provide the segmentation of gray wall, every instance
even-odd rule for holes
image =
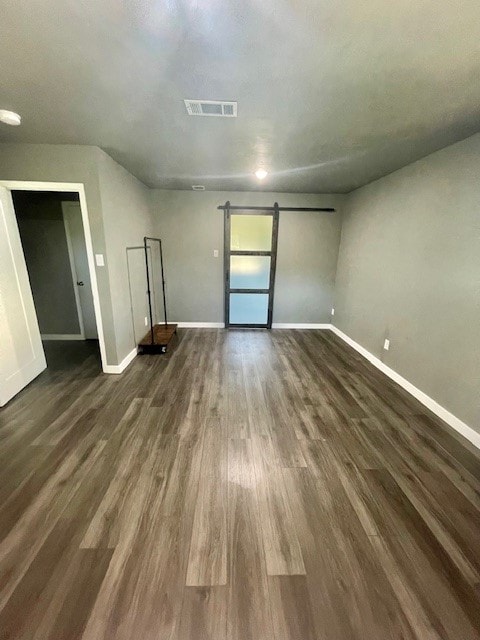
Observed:
[[[132,308],[129,285],[129,266],[131,282],[143,281],[144,292],[146,290],[145,269],[144,263],[130,260],[127,264],[127,246],[140,246],[145,235],[152,235],[153,227],[150,206],[149,189],[130,174],[106,154],[102,152],[99,164],[99,176],[106,247],[109,267],[110,285],[117,356],[118,363],[137,345],[134,327],[142,323],[145,311],[134,304],[134,318],[132,323]],[[139,293],[137,285],[133,294]]]
[[[149,231],[149,213],[147,220],[144,206],[148,199],[148,189],[97,147],[88,146],[30,144],[0,144],[0,180],[59,182],[80,183],[84,185],[94,252],[104,254],[106,267],[97,267],[96,272],[104,332],[107,364],[118,365],[133,348],[132,327],[129,302],[122,293],[120,314],[117,299],[119,282],[123,280],[127,271],[125,247],[137,242],[139,236]],[[133,221],[140,210],[140,222]],[[139,231],[143,224],[146,230]],[[123,259],[119,257],[123,250]],[[128,313],[124,312],[126,304]],[[110,279],[114,284],[111,288]]]
[[[28,192],[15,192],[13,196],[16,214],[40,330],[42,334],[79,334],[80,330],[65,229],[61,204],[61,197],[57,194],[39,194]]]
[[[270,206],[277,200],[281,206],[332,206],[340,208],[344,197],[335,195],[236,192],[201,192],[152,190],[151,195],[156,234],[162,238],[165,261],[169,317],[172,321],[191,322],[223,322],[223,295],[224,285],[223,262],[223,211],[218,211],[217,206],[230,200],[232,204]],[[330,321],[341,221],[340,213],[291,213],[281,212],[280,216],[278,254],[273,321],[284,323],[325,323]],[[213,249],[219,249],[219,258],[213,258]]]
[[[473,428],[480,429],[480,134],[444,149],[352,193],[346,202],[336,282],[335,303],[335,325],[397,372]],[[389,352],[382,349],[386,336],[391,340]]]

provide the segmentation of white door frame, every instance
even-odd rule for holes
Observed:
[[[23,181],[1,180],[0,185],[9,190],[59,192],[76,192],[79,196],[85,239],[92,291],[96,322],[101,356],[102,368],[104,372],[108,372],[104,334],[99,295],[96,275],[94,255],[85,191],[83,183],[49,182]]]

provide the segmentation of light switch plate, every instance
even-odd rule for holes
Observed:
[[[219,257],[219,253],[218,249],[214,249],[213,254],[214,257],[217,258]]]
[[[102,267],[105,265],[104,258],[103,254],[95,254],[95,257],[96,265],[100,267],[101,265]]]
[[[333,307],[331,310],[331,315],[334,316],[335,314],[335,310]]]
[[[389,349],[390,343],[389,339],[385,339],[384,343],[384,347],[383,348],[388,351]]]

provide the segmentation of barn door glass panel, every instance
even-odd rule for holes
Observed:
[[[232,255],[230,258],[230,289],[268,289],[269,285],[271,257],[269,256],[249,255]]]
[[[230,246],[231,251],[271,251],[272,243],[272,224],[273,216],[269,215],[246,215],[236,214],[231,216],[231,223]]]
[[[251,325],[266,325],[268,317],[268,294],[257,294],[235,293],[230,295],[230,324],[246,326]]]

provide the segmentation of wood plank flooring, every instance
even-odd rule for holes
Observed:
[[[0,640],[480,640],[480,454],[329,331],[180,330],[167,355],[138,357],[121,377],[100,374],[98,357],[90,347],[65,345],[48,359],[52,366],[0,412]]]

